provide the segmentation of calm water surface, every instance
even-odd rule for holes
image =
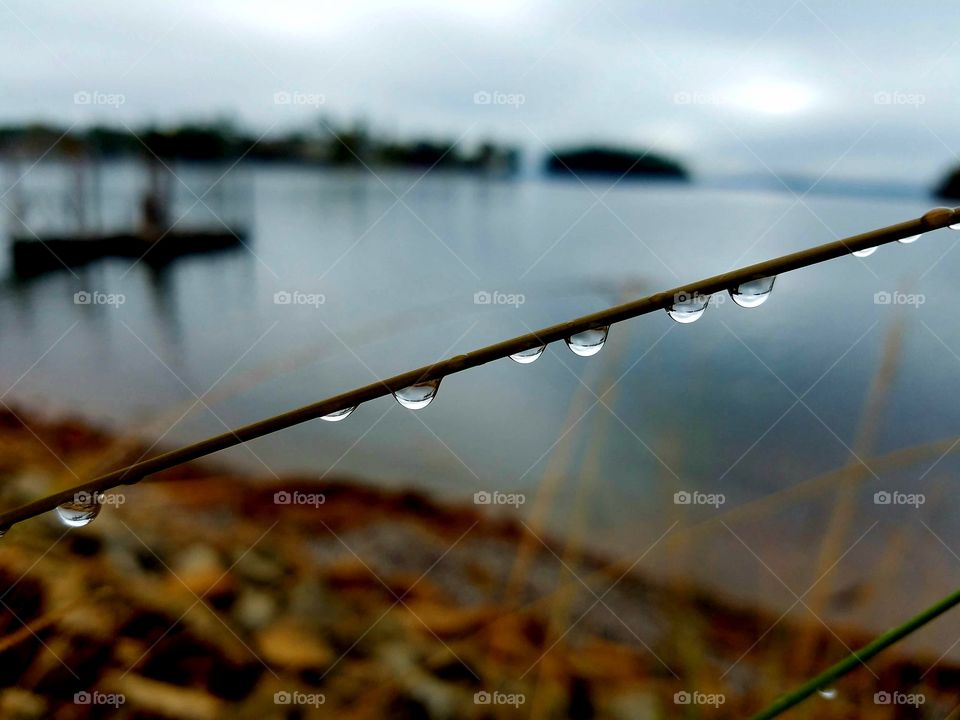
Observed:
[[[221,459],[258,474],[354,475],[389,485],[413,485],[465,501],[479,489],[529,493],[523,514],[531,512],[535,489],[548,477],[558,482],[553,527],[634,561],[676,521],[671,537],[644,557],[644,565],[718,583],[731,592],[790,598],[774,575],[805,591],[837,490],[827,487],[770,507],[756,518],[714,522],[735,509],[862,458],[868,466],[840,552],[851,550],[831,580],[839,592],[890,566],[889,544],[899,538],[908,553],[894,562],[896,572],[935,593],[960,579],[960,565],[938,542],[960,548],[952,482],[958,464],[939,450],[897,467],[880,466],[872,459],[899,449],[960,436],[960,324],[956,320],[960,234],[943,229],[911,245],[886,246],[868,259],[847,258],[780,277],[769,301],[758,309],[741,309],[724,297],[693,325],[677,325],[662,312],[613,327],[605,349],[593,358],[579,358],[559,343],[528,367],[505,360],[444,380],[436,402],[416,414],[385,398],[362,407],[342,423],[316,421],[220,454]],[[189,442],[374,380],[643,294],[920,214],[933,204],[925,199],[877,200],[723,191],[681,186],[537,181],[505,182],[445,175],[342,173],[276,168],[239,168],[250,247],[227,255],[187,259],[158,274],[145,263],[120,259],[6,288],[0,300],[0,381],[10,400],[51,413],[67,411],[168,445]],[[106,224],[126,223],[135,170],[120,164],[105,174]],[[921,509],[874,505],[876,490],[926,493]],[[675,505],[678,491],[724,494],[723,507]],[[73,304],[80,290],[124,294],[121,307]],[[218,173],[180,167],[177,173],[200,195]],[[322,295],[316,305],[275,304],[275,293]],[[476,304],[475,292],[514,295],[514,305]],[[876,302],[897,292],[920,295],[909,304]],[[54,206],[31,217],[57,224]],[[688,528],[713,520],[707,531]]]

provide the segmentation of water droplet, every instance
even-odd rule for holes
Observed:
[[[686,324],[694,322],[702,316],[709,304],[710,296],[697,293],[691,294],[681,293],[671,307],[666,309],[667,314],[675,321],[681,323]]]
[[[951,229],[956,230],[960,230],[960,223],[956,223],[958,224],[954,224],[947,226]]]
[[[570,350],[579,356],[586,357],[592,356],[598,353],[602,348],[608,336],[609,326],[604,326],[583,331],[570,336],[565,341]]]
[[[738,305],[745,308],[753,308],[762,305],[769,297],[773,288],[776,276],[769,276],[771,277],[762,278],[745,282],[734,288],[730,288],[728,292],[733,301]]]
[[[818,690],[818,694],[825,699],[832,700],[836,698],[838,694],[836,689],[831,687],[832,688],[823,688]]]
[[[59,505],[56,509],[59,518],[66,526],[76,528],[85,526],[98,516],[101,506],[98,497],[88,493],[78,493],[74,499]]]
[[[898,242],[905,244],[910,244],[918,240],[921,236],[921,233],[916,235],[899,239]]]
[[[336,411],[323,416],[319,419],[330,422],[337,422],[346,418],[356,410],[358,406],[354,406]]]
[[[871,247],[860,250],[852,252],[853,256],[864,258],[869,256],[876,252],[877,247]]]
[[[543,345],[521,351],[510,356],[511,359],[520,364],[530,364],[537,360],[543,353],[545,351],[546,345]]]
[[[408,409],[417,410],[424,408],[429,405],[436,395],[438,389],[440,384],[440,378],[418,383],[392,393],[399,404]]]
[[[4,537],[8,531],[10,529],[6,527],[2,528],[0,528],[0,538]]]

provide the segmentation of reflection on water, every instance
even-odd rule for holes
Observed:
[[[684,187],[625,184],[610,190],[565,182],[502,182],[446,175],[331,173],[301,169],[247,168],[255,200],[249,252],[182,259],[162,271],[119,258],[7,287],[0,299],[1,381],[11,399],[49,410],[67,410],[169,443],[186,442],[473,348],[644,294],[922,213],[925,202],[811,198]],[[557,474],[556,526],[563,527],[575,511],[586,514],[592,544],[616,547],[635,560],[676,518],[684,529],[862,458],[868,466],[850,539],[881,522],[848,557],[867,571],[893,536],[919,515],[949,543],[958,540],[947,495],[921,509],[873,505],[876,490],[936,493],[958,464],[934,454],[874,472],[872,458],[960,434],[960,337],[951,309],[957,300],[955,238],[945,229],[909,245],[884,246],[868,258],[850,257],[780,277],[762,308],[744,310],[724,294],[697,324],[677,324],[661,312],[614,327],[603,353],[581,358],[554,343],[531,368],[504,360],[446,379],[436,402],[413,414],[388,397],[361,407],[340,423],[311,423],[221,454],[222,458],[257,473],[354,474],[390,483],[411,483],[467,500],[477,489],[533,492],[548,471]],[[829,486],[766,510],[759,521],[687,533],[683,551],[670,539],[643,563],[699,574],[734,591],[750,592],[772,581],[748,547],[782,576],[808,579],[816,543],[834,499]],[[905,332],[890,373],[876,381],[888,336],[899,317]],[[77,291],[123,294],[123,304],[74,304]],[[675,493],[723,495],[723,505],[675,502]],[[591,475],[592,490],[574,504],[583,474]],[[856,584],[858,572],[850,571],[837,586]]]

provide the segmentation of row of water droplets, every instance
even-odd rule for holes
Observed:
[[[763,304],[769,296],[773,288],[775,277],[767,277],[746,282],[729,290],[732,300],[742,307],[751,308]],[[585,330],[571,335],[565,339],[565,343],[572,352],[581,357],[589,357],[599,353],[608,338],[609,325]],[[416,410],[426,407],[435,397],[440,384],[440,379],[434,379],[409,386],[393,393],[395,398],[403,407]],[[688,323],[695,321],[702,315],[711,296],[696,295],[683,302],[673,304],[667,311],[668,315],[677,322]],[[546,347],[546,343],[510,355],[511,359],[520,364],[531,364],[544,354]],[[323,418],[332,421],[342,419],[345,415],[334,413]],[[349,414],[355,407],[347,411],[340,411]]]
[[[776,276],[769,276],[744,282],[728,290],[731,299],[740,307],[755,308],[766,302],[773,289]],[[414,384],[393,393],[398,403],[407,409],[418,410],[428,406],[437,394],[441,378]],[[667,314],[678,323],[687,324],[694,322],[702,316],[708,307],[711,296],[695,293],[680,298],[666,309]],[[572,352],[583,358],[597,354],[606,342],[609,330],[608,325],[582,331],[566,338],[565,342]],[[520,364],[531,364],[544,354],[546,343],[510,355],[511,359]],[[356,410],[354,406],[325,415],[321,419],[332,422],[343,420]],[[878,248],[873,247],[853,252],[854,256],[865,257],[872,255]],[[919,234],[898,240],[904,244],[910,244],[921,238]],[[960,230],[960,224],[948,226],[955,230]]]
[[[58,506],[56,512],[61,522],[70,528],[82,527],[90,523],[100,513],[101,497],[93,493],[88,497],[76,498]],[[766,302],[772,291],[776,275],[747,281],[728,290],[731,299],[740,307],[755,308]],[[419,410],[428,406],[436,396],[442,377],[413,384],[392,393],[401,406],[413,410]],[[702,316],[708,307],[711,296],[695,293],[683,296],[666,309],[667,314],[676,322],[687,324],[694,322]],[[582,331],[571,335],[564,340],[572,352],[581,357],[588,357],[598,354],[607,340],[609,329],[608,325]],[[544,354],[546,343],[512,354],[510,358],[520,364],[531,364]],[[325,421],[336,422],[344,420],[356,410],[357,405],[332,412],[320,418]],[[878,249],[873,247],[851,253],[858,257],[868,257]],[[820,694],[829,700],[837,694],[834,689],[823,689]],[[899,243],[910,244],[919,239],[919,235],[900,239]],[[960,223],[948,226],[955,230],[960,230]],[[0,528],[0,538],[6,533],[6,528]]]
[[[578,356],[589,357],[599,353],[608,338],[609,325],[585,330],[571,335],[565,339],[567,347]],[[409,409],[417,410],[426,407],[435,397],[440,384],[440,378],[410,385],[393,393],[400,405]],[[757,307],[765,301],[772,290],[775,278],[771,277],[746,282],[729,291],[734,301],[742,307]],[[693,322],[702,315],[710,297],[697,295],[684,303],[676,303],[666,310],[673,320],[683,323]],[[531,364],[543,355],[546,348],[546,343],[510,355],[511,359],[520,364]],[[343,418],[336,413],[323,417],[328,420],[338,420]]]
[[[852,252],[852,255],[862,258],[869,257],[877,251],[878,247],[876,246]],[[920,238],[923,233],[900,239],[897,241],[904,244],[912,244]],[[951,229],[956,230],[960,230],[960,224],[953,224],[948,226]]]
[[[82,527],[93,521],[100,513],[102,497],[96,494],[79,493],[75,498],[58,506],[56,511],[61,523],[72,528]],[[436,396],[442,377],[413,384],[392,393],[401,406],[413,410],[419,410],[428,406]],[[750,308],[757,307],[766,301],[773,288],[775,276],[749,281],[729,290],[731,298],[741,307]],[[588,357],[598,354],[607,340],[610,325],[577,332],[565,339],[566,344],[577,356]],[[693,322],[703,314],[711,296],[694,295],[667,308],[668,315],[676,321],[684,324]],[[520,364],[530,364],[542,356],[546,348],[545,343],[510,355],[511,359]],[[321,419],[330,422],[339,422],[351,415],[359,406],[352,406],[324,415]],[[6,532],[0,528],[0,537]]]

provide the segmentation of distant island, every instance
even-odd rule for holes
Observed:
[[[635,178],[651,178],[681,180],[686,181],[690,179],[690,173],[680,162],[648,151],[632,150],[594,146],[573,149],[556,153],[547,159],[546,172],[553,175],[600,175]]]
[[[402,140],[375,134],[361,121],[349,126],[336,126],[324,119],[298,130],[262,135],[238,128],[229,120],[161,126],[144,125],[132,130],[124,126],[95,125],[84,128],[68,128],[40,123],[0,126],[0,160],[29,161],[41,156],[82,161],[137,158],[209,163],[232,163],[241,159],[329,167],[433,168],[480,174],[489,177],[514,177],[520,172],[521,151],[518,147],[487,141],[469,145],[445,138],[423,137]],[[573,176],[607,176],[688,181],[692,175],[678,160],[640,149],[583,145],[548,156],[544,165],[547,174]]]
[[[934,193],[937,197],[947,199],[960,199],[960,168],[956,168],[947,174],[947,175],[935,189]]]

